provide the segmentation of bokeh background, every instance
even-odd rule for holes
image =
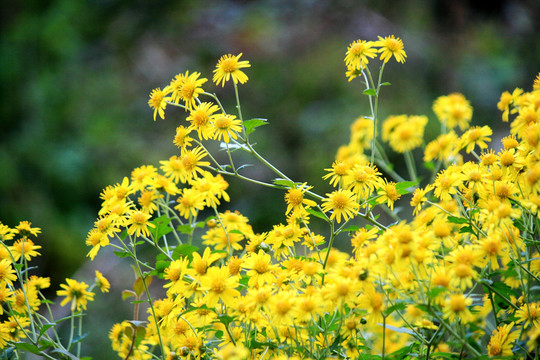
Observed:
[[[184,122],[186,114],[170,107],[165,121],[152,122],[152,110],[146,105],[151,89],[166,85],[174,75],[187,70],[201,72],[207,79],[221,54],[241,53],[253,66],[246,71],[251,80],[240,89],[245,118],[263,117],[271,123],[253,133],[259,150],[293,179],[311,182],[321,194],[330,190],[322,181],[323,169],[330,166],[338,146],[348,141],[350,123],[358,116],[370,114],[359,82],[347,83],[343,60],[348,43],[360,38],[375,41],[378,35],[394,34],[403,39],[408,57],[406,64],[389,63],[384,78],[393,85],[383,89],[380,114],[426,114],[430,119],[427,140],[437,136],[431,105],[435,97],[457,91],[463,93],[475,107],[473,124],[500,124],[500,112],[495,108],[501,92],[519,87],[529,90],[540,69],[540,2],[533,0],[497,0],[485,3],[460,0],[421,1],[287,0],[238,1],[12,0],[2,6],[0,44],[0,222],[12,226],[25,219],[44,230],[39,241],[43,248],[38,270],[52,278],[52,295],[66,276],[91,281],[91,267],[100,267],[113,282],[114,291],[90,307],[87,353],[96,358],[111,358],[106,332],[115,323],[131,316],[128,306],[110,313],[111,303],[120,303],[119,292],[131,274],[127,265],[109,258],[88,264],[84,240],[98,214],[100,191],[108,185],[120,182],[133,168],[145,164],[159,165],[159,161],[178,153],[172,142],[175,127]],[[275,190],[254,188],[231,179],[231,209],[237,209],[249,217],[257,232],[284,220],[282,194]],[[233,106],[232,87],[217,88],[207,82],[205,89],[218,93],[227,106]],[[261,170],[260,177],[270,176]]]

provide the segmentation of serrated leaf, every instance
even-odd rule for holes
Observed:
[[[375,96],[377,95],[375,89],[369,88],[371,89],[367,89],[363,91],[363,94],[371,96]]]
[[[244,127],[247,135],[251,134],[257,127],[263,126],[268,124],[267,120],[265,119],[259,118],[255,118],[253,119],[247,120],[243,122]]]

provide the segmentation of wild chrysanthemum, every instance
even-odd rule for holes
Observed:
[[[5,283],[12,285],[13,281],[15,281],[17,278],[16,272],[12,269],[11,261],[7,259],[4,259],[0,261],[0,284]]]
[[[230,143],[230,138],[237,139],[238,135],[237,134],[242,131],[242,122],[233,115],[223,114],[220,114],[212,116],[212,122],[214,126],[214,135],[216,139],[220,141],[222,140],[226,143]]]
[[[20,221],[18,225],[15,228],[15,229],[19,235],[24,236],[28,236],[32,235],[37,237],[40,232],[41,234],[41,229],[36,227],[34,228],[31,227],[31,223],[27,221]]]
[[[182,149],[186,149],[190,147],[193,140],[189,135],[193,129],[192,127],[187,127],[187,128],[181,125],[182,126],[180,126],[176,128],[176,133],[173,142],[178,148]]]
[[[189,74],[189,71],[186,71],[186,73],[177,75],[171,82],[170,87],[172,89],[172,93],[171,98],[173,102],[177,103],[181,100],[185,102],[186,109],[191,110],[196,104],[196,100],[200,94],[202,94],[204,91],[201,86],[208,80],[204,78],[199,79],[200,73],[196,72]]]
[[[235,300],[240,296],[240,292],[236,289],[238,286],[238,279],[230,276],[227,267],[223,267],[219,268],[215,267],[210,267],[204,277],[201,278],[201,290],[208,291],[204,298],[205,305],[211,308],[215,307],[220,299],[226,306],[232,306]]]
[[[200,176],[197,174],[203,175],[204,171],[201,167],[206,167],[211,164],[207,161],[201,161],[207,154],[206,150],[202,147],[198,147],[190,150],[183,151],[180,159],[183,167],[184,171],[181,178],[182,181],[187,182],[195,178],[195,179]]]
[[[381,54],[380,59],[386,63],[390,60],[393,55],[398,63],[404,63],[407,56],[404,50],[404,46],[402,41],[400,38],[396,38],[393,34],[389,36],[385,37],[378,36],[379,40],[374,43],[374,46],[381,47],[377,50]]]
[[[217,207],[220,203],[219,199],[223,199],[226,201],[230,201],[230,198],[226,191],[229,185],[219,173],[215,176],[209,172],[204,172],[202,177],[201,177],[192,181],[192,188],[198,191],[201,195],[205,202],[205,205],[209,207]]]
[[[353,218],[359,209],[359,204],[355,200],[354,193],[349,190],[337,190],[333,192],[325,195],[328,197],[322,200],[322,208],[324,212],[328,212],[332,211],[330,218],[331,220],[336,219],[338,223],[341,222],[341,217],[345,221],[350,220],[348,219]]]
[[[23,256],[29,262],[33,256],[34,257],[41,255],[36,250],[42,249],[40,245],[36,245],[29,239],[18,239],[10,248],[12,254],[15,261],[17,261]]]
[[[241,61],[239,60],[243,53],[239,53],[241,54],[235,56],[230,54],[222,56],[219,60],[214,71],[213,81],[217,86],[221,81],[221,86],[224,86],[225,82],[230,80],[231,78],[235,84],[239,83],[244,84],[248,79],[247,75],[240,69],[247,68],[251,66],[249,62],[245,60]]]
[[[344,179],[344,185],[346,189],[350,190],[361,197],[361,198],[365,198],[370,195],[377,185],[379,178],[378,178],[381,174],[375,165],[369,163],[365,165],[355,164],[348,172]]]
[[[137,237],[142,236],[146,237],[150,237],[150,232],[148,227],[155,228],[155,225],[149,222],[151,215],[139,210],[135,210],[130,212],[127,219],[125,223],[129,235],[134,235],[134,233]]]
[[[467,99],[461,93],[453,93],[446,96],[441,96],[436,99],[433,104],[433,110],[441,123],[443,123],[447,128],[452,129],[458,126],[462,131],[469,127],[469,123],[472,117],[473,110]]]
[[[447,298],[443,312],[443,317],[452,321],[457,322],[459,321],[464,324],[473,321],[476,317],[470,312],[469,308],[472,304],[472,298],[468,297],[462,293],[457,293],[451,295]]]
[[[303,211],[304,206],[308,208],[313,207],[317,205],[314,201],[304,198],[305,193],[313,187],[311,186],[307,186],[307,183],[303,183],[297,187],[289,189],[285,195],[285,200],[287,204],[287,208],[285,214],[289,214],[293,210],[302,209]]]
[[[9,228],[8,226],[3,224],[0,221],[0,241],[5,241],[13,239],[14,236],[17,230]]]
[[[133,190],[136,191],[142,190],[152,182],[154,178],[157,174],[157,170],[154,166],[148,165],[144,165],[134,169],[131,173],[131,182]]]
[[[531,302],[522,305],[519,310],[517,310],[515,314],[518,322],[519,323],[525,322],[525,326],[529,326],[536,327],[540,326],[540,304],[538,303]]]
[[[78,282],[75,280],[67,278],[66,281],[67,284],[62,284],[59,286],[63,289],[57,291],[57,296],[66,296],[61,303],[61,307],[71,302],[71,312],[86,310],[88,300],[89,301],[94,301],[94,293],[87,291],[88,285],[83,282]]]
[[[214,113],[219,110],[218,106],[212,103],[208,102],[203,102],[193,108],[186,120],[191,123],[191,127],[197,131],[200,140],[204,139],[213,138],[215,129],[212,125],[211,120]]]
[[[419,188],[414,191],[411,199],[410,204],[414,209],[413,211],[413,215],[417,215],[420,211],[422,207],[422,206],[427,200],[427,196],[426,198],[427,193],[431,191],[434,185],[430,184],[424,188]]]
[[[109,292],[110,287],[110,283],[109,282],[103,275],[100,271],[95,270],[95,282],[96,286],[100,289],[102,293]]]
[[[378,193],[379,197],[378,202],[382,203],[386,202],[387,206],[393,210],[394,204],[401,196],[401,195],[398,191],[394,182],[390,182],[384,179],[379,182]]]
[[[423,143],[424,129],[428,121],[427,116],[409,116],[407,121],[396,126],[391,132],[389,136],[389,143],[393,150],[399,153],[404,153],[412,150],[420,146]]]
[[[378,50],[373,47],[374,43],[371,41],[360,40],[356,40],[349,45],[347,49],[346,56],[344,60],[347,67],[356,70],[362,70],[369,62],[369,58],[375,58]]]
[[[194,189],[190,188],[184,188],[180,196],[177,200],[178,204],[174,208],[179,211],[180,215],[187,219],[191,217],[197,216],[198,211],[202,210],[205,204],[204,199],[199,192]]]
[[[153,119],[156,120],[156,113],[164,120],[164,109],[166,108],[167,102],[171,98],[167,96],[170,92],[170,87],[166,87],[162,90],[159,88],[152,90],[148,103],[150,108],[154,109]]]
[[[200,279],[200,277],[206,274],[209,266],[222,257],[222,254],[216,253],[212,253],[210,248],[208,246],[204,251],[202,256],[197,253],[193,253],[193,258],[191,262],[191,268],[187,270],[187,274]]]
[[[513,348],[513,344],[519,337],[519,331],[512,332],[512,328],[514,327],[514,322],[504,325],[499,326],[493,332],[487,347],[488,355],[492,357],[509,356],[514,355]]]
[[[460,140],[461,144],[460,148],[465,148],[467,153],[469,153],[474,150],[475,146],[477,146],[481,149],[484,149],[488,147],[487,142],[491,141],[490,135],[491,137],[492,133],[492,129],[488,126],[479,127],[475,126],[470,128],[462,135]]]
[[[272,264],[270,255],[261,250],[257,254],[253,253],[245,259],[241,267],[248,270],[246,275],[249,277],[249,286],[254,286],[256,285],[260,287],[266,284],[271,284],[276,276],[272,272],[277,269],[276,265]]]
[[[431,161],[435,159],[445,161],[450,161],[455,158],[459,148],[457,145],[459,144],[458,137],[455,132],[449,131],[448,133],[439,135],[436,139],[430,142],[426,147],[424,157],[424,161]]]

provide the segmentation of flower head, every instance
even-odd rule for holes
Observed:
[[[67,278],[66,281],[67,284],[62,284],[59,286],[63,289],[57,291],[57,296],[66,296],[61,303],[62,307],[71,301],[71,312],[77,311],[86,310],[88,300],[89,301],[94,301],[94,293],[87,291],[88,287],[86,283],[82,282],[78,282],[75,280]]]
[[[404,46],[402,41],[400,38],[396,38],[393,34],[384,38],[379,36],[378,38],[379,40],[373,45],[381,47],[377,52],[381,53],[380,59],[387,63],[393,55],[398,63],[404,63],[407,56],[404,50]]]
[[[250,62],[245,60],[241,61],[239,60],[243,53],[239,53],[241,54],[235,56],[230,54],[222,56],[219,60],[214,71],[213,81],[217,86],[221,81],[221,86],[224,86],[225,82],[230,80],[231,78],[235,84],[239,83],[244,84],[248,79],[247,75],[239,69],[250,67]]]
[[[322,209],[326,212],[332,211],[330,218],[332,221],[336,217],[337,222],[341,222],[341,218],[346,221],[355,216],[356,213],[359,209],[359,204],[355,200],[355,196],[353,192],[348,190],[336,190],[331,193],[327,194],[327,198],[323,199]]]
[[[171,98],[167,96],[170,92],[169,87],[162,90],[159,88],[154,89],[150,94],[150,98],[148,102],[150,108],[154,109],[153,119],[156,120],[156,114],[160,113],[159,114],[160,118],[164,120],[164,109],[166,108],[167,102]]]

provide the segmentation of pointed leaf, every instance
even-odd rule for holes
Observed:
[[[265,125],[269,124],[268,123],[266,119],[259,118],[255,118],[253,119],[244,121],[243,124],[245,128],[246,132],[247,135],[251,134],[256,128]]]

